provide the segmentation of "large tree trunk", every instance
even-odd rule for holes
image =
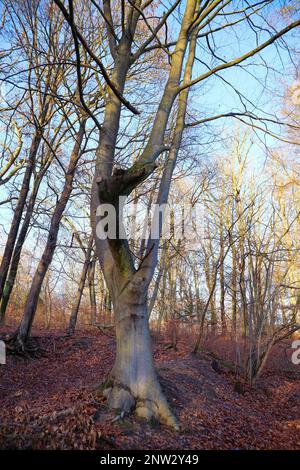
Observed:
[[[150,335],[149,331],[146,295],[126,293],[114,305],[116,324],[116,357],[115,362],[104,389],[104,393],[111,408],[128,413],[135,410],[137,416],[148,419],[154,418],[167,425],[177,428],[177,422],[169,407],[161,389],[153,364]]]
[[[162,422],[177,428],[177,423],[162,393],[153,367],[147,311],[147,294],[157,261],[159,240],[149,237],[145,256],[136,270],[128,242],[117,236],[102,241],[97,235],[98,222],[103,229],[103,218],[96,212],[101,203],[111,203],[116,210],[117,222],[119,213],[118,200],[119,196],[129,196],[134,189],[152,174],[157,166],[156,160],[165,149],[165,135],[169,118],[179,89],[184,58],[189,39],[189,29],[194,18],[196,4],[194,0],[188,0],[186,6],[181,28],[172,57],[172,61],[166,86],[155,116],[151,132],[141,155],[132,167],[123,172],[114,171],[115,152],[119,130],[121,107],[120,102],[109,89],[97,153],[96,172],[92,190],[91,207],[91,219],[95,237],[96,250],[113,303],[116,323],[117,349],[116,359],[106,391],[109,404],[114,408],[119,408],[125,412],[135,408],[138,415],[147,418],[154,416]],[[114,69],[112,73],[112,79],[120,93],[124,91],[127,73],[134,57],[131,50],[139,15],[137,8],[131,10],[130,34],[126,33],[114,51]],[[158,204],[167,203],[170,184],[182,137],[188,92],[186,88],[181,94],[176,130],[158,194]],[[190,82],[194,48],[187,62],[184,78],[185,83]]]

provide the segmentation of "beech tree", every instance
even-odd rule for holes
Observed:
[[[234,74],[227,77],[225,70],[245,68],[253,56],[267,72],[269,56],[263,56],[264,50],[270,47],[287,47],[282,38],[291,33],[300,23],[297,12],[280,21],[281,25],[276,29],[269,20],[269,14],[275,11],[273,1],[217,0],[176,0],[168,2],[168,6],[153,0],[102,0],[52,0],[49,5],[65,25],[71,44],[68,57],[47,57],[47,65],[62,61],[73,66],[71,76],[64,70],[62,78],[63,96],[60,88],[50,87],[57,109],[65,111],[65,101],[78,117],[76,132],[70,132],[73,139],[73,149],[65,175],[64,185],[52,216],[47,243],[34,275],[27,298],[22,321],[17,333],[17,344],[24,349],[29,336],[43,282],[55,251],[59,226],[69,197],[73,189],[74,175],[83,152],[82,143],[96,142],[90,216],[96,251],[108,291],[106,298],[112,301],[116,330],[116,356],[114,365],[102,389],[110,407],[123,414],[135,411],[138,416],[148,419],[154,418],[178,430],[178,423],[168,404],[160,386],[153,363],[149,325],[149,312],[154,308],[148,292],[158,263],[162,223],[157,234],[151,233],[138,250],[132,249],[125,236],[122,203],[131,194],[141,194],[138,190],[154,181],[157,189],[153,192],[158,209],[167,203],[175,170],[189,136],[211,122],[225,119],[238,119],[258,132],[275,133],[267,127],[283,125],[277,118],[253,108],[250,98],[245,97]],[[207,286],[210,292],[201,317],[199,291],[197,295],[197,316],[204,322],[206,310],[210,307],[214,329],[217,319],[214,292],[220,274],[222,324],[225,333],[224,292],[225,278],[223,262],[234,241],[225,239],[222,220],[215,228],[220,240],[220,255],[218,263],[212,268],[212,246],[206,253]],[[230,109],[211,115],[201,103],[201,96],[206,93],[211,80],[219,80],[226,84],[241,101],[241,110]],[[38,148],[43,137],[44,124],[50,104],[47,90],[43,90],[44,106],[38,116],[37,130],[28,159],[24,194],[26,198]],[[3,256],[4,277],[0,278],[0,287],[4,285],[24,206],[21,198],[17,224],[12,224],[14,243],[9,243],[10,251]],[[113,236],[107,229],[107,218],[103,210],[108,205],[115,210],[117,231]],[[168,281],[175,298],[177,269],[174,264],[174,271],[163,279],[163,285]],[[241,38],[240,48],[229,46],[224,39]],[[79,300],[88,268],[86,261],[78,294]],[[44,3],[28,0],[28,4],[34,11]],[[36,57],[39,44],[38,36],[31,44]],[[196,94],[196,111],[192,107],[190,90]],[[99,237],[100,233],[108,232],[108,237]],[[60,48],[58,40],[53,49]],[[236,306],[232,315],[238,315]],[[173,309],[173,321],[177,318]],[[162,259],[162,274],[165,263]]]
[[[100,204],[112,204],[118,215],[120,196],[126,197],[155,171],[158,165],[157,161],[163,152],[167,153],[161,178],[157,199],[159,205],[167,202],[172,177],[180,149],[185,122],[190,87],[195,85],[231,67],[238,66],[278,40],[285,34],[300,24],[299,18],[276,33],[273,28],[269,30],[267,39],[258,42],[256,46],[238,57],[227,59],[215,56],[211,41],[218,31],[243,23],[252,27],[251,16],[260,16],[262,11],[270,2],[240,2],[225,0],[202,1],[198,0],[174,1],[168,10],[161,14],[158,6],[155,14],[160,18],[153,21],[151,13],[152,1],[111,2],[104,0],[101,7],[97,1],[92,1],[96,13],[102,16],[107,32],[112,65],[107,82],[107,93],[96,158],[95,177],[92,190],[91,217],[97,252],[113,304],[116,324],[116,338],[117,346],[115,363],[103,390],[111,407],[128,413],[134,409],[138,415],[148,419],[154,416],[162,422],[177,428],[177,421],[170,409],[162,392],[154,369],[151,350],[147,307],[148,291],[155,269],[158,256],[159,238],[149,238],[144,258],[136,262],[131,253],[128,242],[120,235],[102,240],[97,235],[97,227],[105,228],[106,220],[98,211]],[[123,106],[138,116],[139,109],[124,98],[128,77],[140,59],[156,49],[161,49],[166,53],[170,63],[163,91],[154,114],[149,135],[138,158],[121,171],[115,167],[116,151]],[[103,73],[103,64],[93,51],[93,45],[87,42],[77,26],[76,3],[71,0],[67,2],[55,1],[73,32],[75,44],[81,44]],[[193,68],[197,52],[197,44],[202,38],[207,42],[207,51],[219,63],[203,72],[200,76],[193,76]],[[162,39],[162,31],[166,29],[169,19],[176,14],[179,22],[174,41]],[[170,133],[167,125],[175,112],[175,122]],[[228,14],[236,16],[232,23],[226,21]],[[79,70],[81,65],[80,55],[76,55]],[[143,23],[144,38],[139,32]],[[117,216],[117,223],[123,222]]]

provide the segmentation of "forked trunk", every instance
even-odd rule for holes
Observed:
[[[162,392],[154,367],[152,358],[151,343],[148,320],[147,304],[144,300],[141,304],[137,298],[127,296],[115,302],[116,334],[116,354],[115,363],[104,388],[104,394],[107,398],[110,407],[124,413],[128,413],[134,410],[138,416],[148,420],[153,418],[176,429],[178,428],[177,420],[171,412],[167,402]]]
[[[137,270],[127,241],[118,233],[101,240],[97,235],[97,227],[106,228],[105,215],[97,211],[101,203],[114,205],[116,219],[116,227],[120,225],[119,196],[127,197],[152,174],[157,167],[157,159],[165,149],[165,134],[174,103],[178,95],[185,55],[190,36],[190,29],[195,18],[196,0],[189,0],[186,4],[179,35],[172,56],[172,61],[164,91],[156,113],[148,140],[141,154],[131,167],[124,171],[114,168],[116,148],[120,126],[121,104],[112,91],[105,107],[105,115],[97,151],[96,173],[92,191],[91,206],[91,218],[95,237],[97,254],[114,306],[117,346],[116,361],[104,390],[110,406],[125,412],[135,409],[137,415],[147,419],[152,417],[174,428],[178,428],[176,419],[171,412],[159,384],[153,365],[147,307],[147,291],[153,276],[158,256],[159,238],[149,236],[146,253]],[[157,199],[159,206],[166,203],[183,133],[188,91],[188,86],[180,94],[178,112],[172,145],[164,168]],[[112,78],[119,92],[123,94],[127,77],[127,73],[135,58],[131,48],[133,44],[135,31],[139,18],[139,8],[132,8],[131,15],[130,35],[126,31],[117,47],[117,53],[114,58],[114,67]],[[184,83],[190,83],[197,35],[192,32],[194,40],[190,44],[190,49],[184,72]],[[110,2],[104,2],[107,7]]]

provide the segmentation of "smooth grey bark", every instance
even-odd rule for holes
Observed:
[[[30,333],[36,310],[42,285],[46,274],[53,257],[56,246],[60,223],[66,206],[73,188],[73,181],[78,161],[80,157],[80,150],[85,131],[86,117],[80,123],[79,129],[75,138],[75,143],[71,155],[67,171],[66,172],[64,185],[63,189],[52,216],[48,235],[46,245],[34,275],[26,302],[22,319],[19,327],[16,333],[16,346],[24,350],[26,346],[26,342]]]
[[[145,290],[142,296],[139,288],[136,292],[128,287],[123,293],[119,299],[114,305],[116,321],[116,359],[104,388],[104,393],[111,407],[128,413],[135,409],[136,414],[140,417],[147,419],[155,417],[167,425],[174,426],[174,417],[163,394],[157,378],[153,363],[150,334],[148,324],[148,316],[146,299],[147,295]]]
[[[91,218],[95,239],[97,253],[114,308],[117,341],[115,362],[106,387],[106,393],[110,406],[126,412],[134,408],[138,415],[149,419],[153,417],[166,424],[178,429],[177,420],[171,411],[161,390],[153,365],[147,308],[148,290],[157,262],[159,240],[149,240],[145,257],[136,270],[129,248],[127,240],[117,239],[100,240],[97,236],[97,226],[102,220],[97,214],[97,207],[103,202],[113,204],[118,215],[118,196],[127,196],[157,168],[156,159],[165,149],[164,143],[165,133],[172,108],[178,94],[185,54],[189,40],[189,29],[193,21],[197,0],[187,0],[178,39],[174,50],[168,79],[157,111],[149,138],[142,154],[132,167],[121,173],[113,171],[114,157],[120,122],[121,101],[109,90],[97,154],[96,173],[92,189],[91,206]],[[130,12],[127,28],[114,52],[114,67],[111,78],[122,95],[127,73],[134,58],[130,52],[139,15],[140,0]],[[167,199],[172,175],[175,165],[184,126],[184,117],[188,92],[184,89],[179,114],[178,127],[166,169],[163,175],[159,193],[160,201]]]

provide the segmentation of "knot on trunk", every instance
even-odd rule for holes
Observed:
[[[142,298],[144,298],[144,302],[146,302],[146,296],[147,294],[145,286],[146,280],[145,276],[140,276],[136,275],[139,273],[135,273],[130,280],[128,284],[127,289],[128,293],[132,296],[135,296],[138,304],[139,304],[143,303],[141,302]],[[131,303],[133,299],[131,297]]]
[[[117,198],[120,196],[127,196],[153,172],[157,168],[158,164],[155,162],[152,163],[140,164],[135,164],[127,170],[118,168],[114,170],[112,175],[106,178],[99,177],[97,180],[99,197],[100,201],[112,203],[117,202]]]

